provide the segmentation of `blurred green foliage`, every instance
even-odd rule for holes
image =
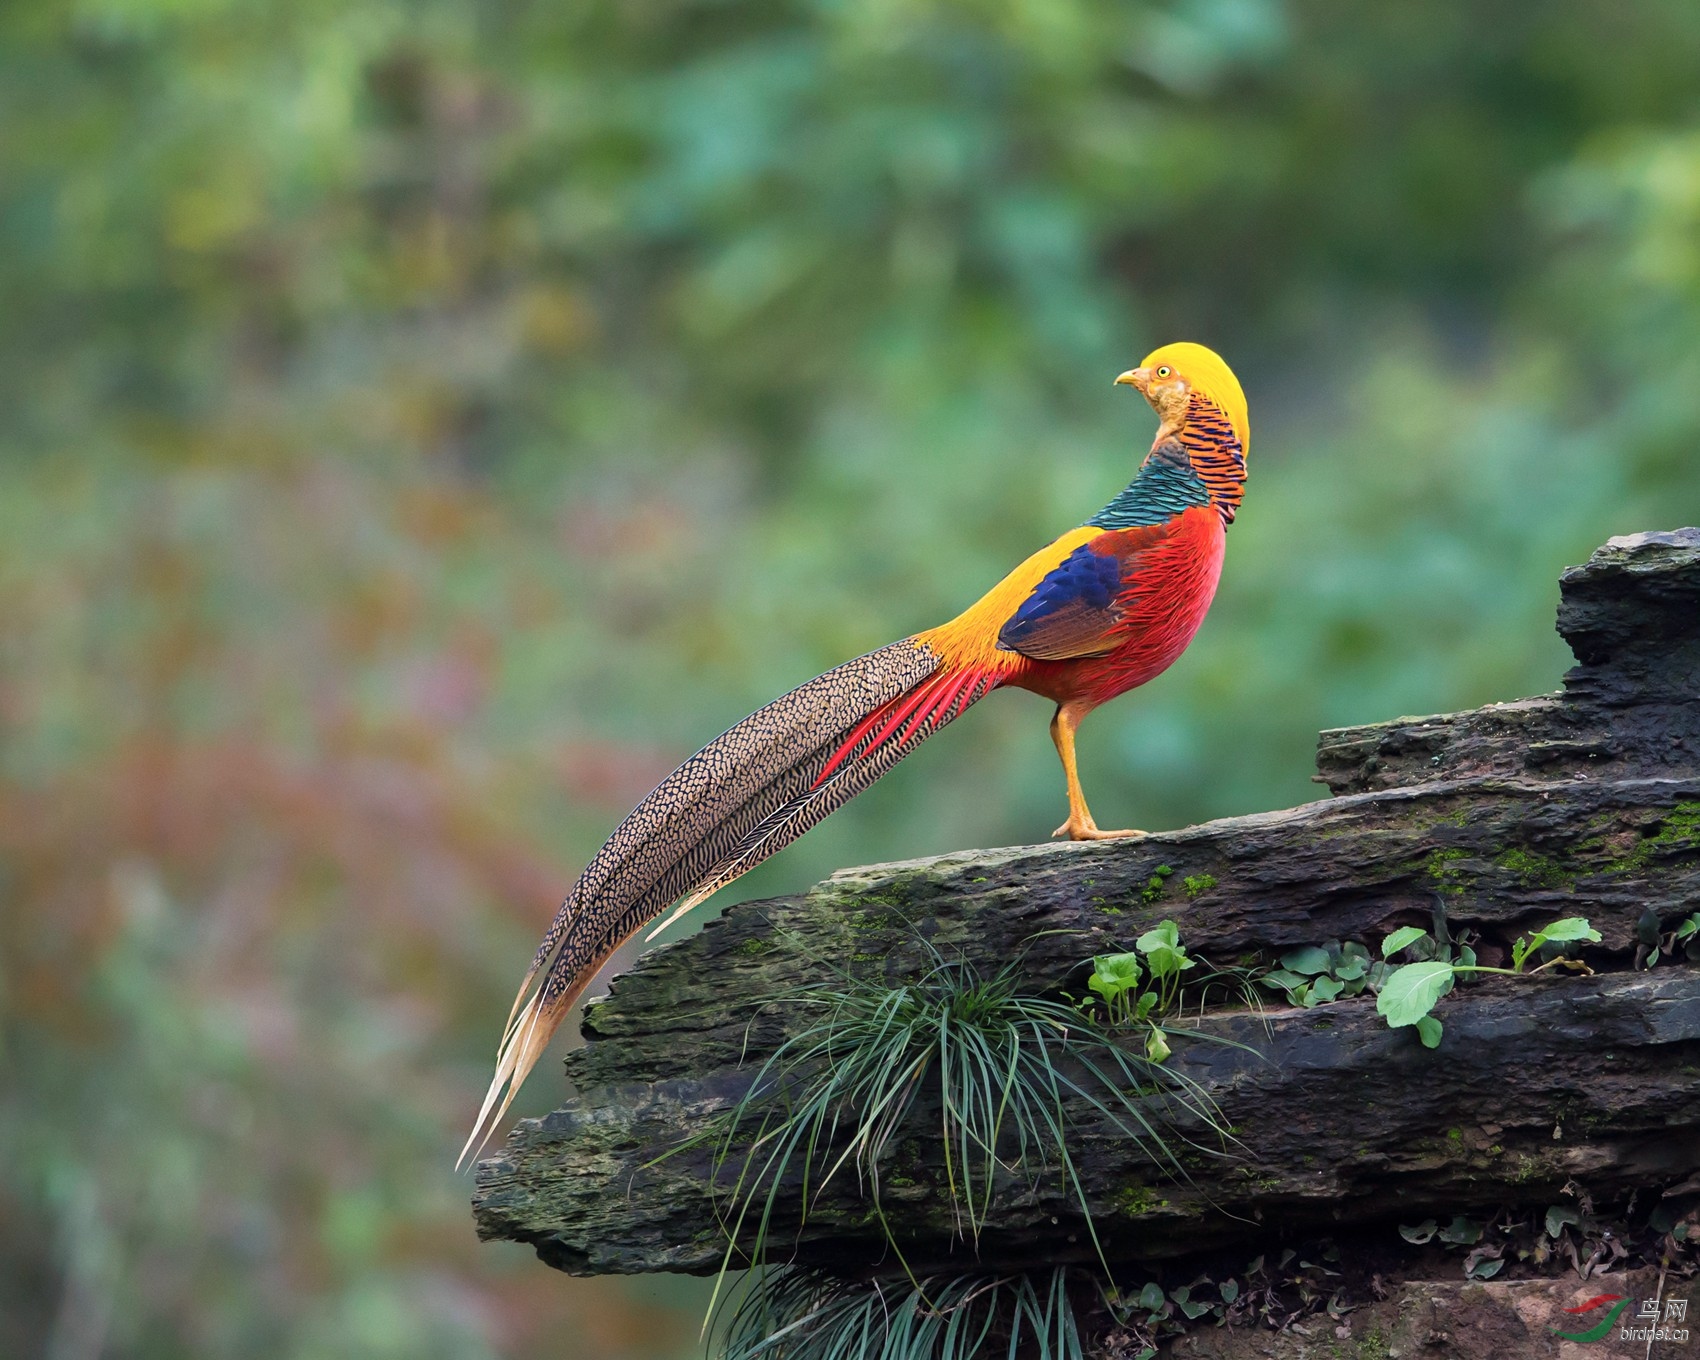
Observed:
[[[470,1238],[465,1182],[449,1173],[515,980],[557,898],[618,815],[681,756],[762,701],[846,656],[942,619],[1119,488],[1151,435],[1150,413],[1108,380],[1159,341],[1196,338],[1226,353],[1251,396],[1252,478],[1213,619],[1174,671],[1086,724],[1084,774],[1105,824],[1165,826],[1304,800],[1315,729],[1550,689],[1566,659],[1551,629],[1556,573],[1609,534],[1700,520],[1700,8],[1688,0],[1445,3],[1441,0],[578,0],[11,0],[0,19],[0,1354],[96,1357],[679,1356],[694,1350],[695,1317],[666,1291],[574,1282]],[[795,888],[837,864],[1043,836],[1062,811],[1042,704],[1002,695],[748,882],[751,893]],[[527,1094],[537,1110],[559,1093],[547,1069]]]

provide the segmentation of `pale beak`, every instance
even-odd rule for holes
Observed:
[[[1151,378],[1150,370],[1143,368],[1138,368],[1121,373],[1113,382],[1118,385],[1130,385],[1143,392],[1147,389]]]

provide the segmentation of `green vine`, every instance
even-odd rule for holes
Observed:
[[[1474,975],[1529,976],[1559,965],[1583,972],[1591,971],[1586,965],[1565,956],[1562,946],[1583,942],[1599,943],[1601,936],[1584,917],[1563,918],[1530,935],[1521,937],[1511,945],[1512,968],[1500,968],[1475,964],[1473,952],[1469,961],[1437,958],[1408,963],[1390,971],[1377,996],[1377,1010],[1393,1028],[1415,1026],[1422,1044],[1432,1049],[1438,1046],[1443,1035],[1442,1023],[1430,1013],[1440,998],[1449,992],[1460,977]],[[1428,932],[1409,925],[1393,932],[1381,944],[1384,959],[1430,940]],[[1526,973],[1525,964],[1533,957],[1544,952],[1551,957]]]

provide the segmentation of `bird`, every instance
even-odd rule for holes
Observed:
[[[460,1161],[488,1140],[569,1009],[618,947],[672,906],[674,920],[772,855],[875,782],[914,749],[995,689],[1023,688],[1055,704],[1050,731],[1065,777],[1069,816],[1053,834],[1083,841],[1138,837],[1143,831],[1099,829],[1082,790],[1076,762],[1076,732],[1091,710],[1165,672],[1191,642],[1214,599],[1223,564],[1226,532],[1238,514],[1247,474],[1248,412],[1241,384],[1221,356],[1200,344],[1180,342],[1159,347],[1113,381],[1139,391],[1158,416],[1156,437],[1129,484],[1092,517],[1027,558],[958,617],[834,667],[745,718],[680,765],[624,819],[584,869],[542,938],[504,1027],[495,1073]]]

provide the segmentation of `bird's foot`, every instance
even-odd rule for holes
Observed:
[[[1078,821],[1072,817],[1052,833],[1053,838],[1067,836],[1070,840],[1083,841],[1142,838],[1148,833],[1136,829],[1114,830],[1102,830],[1089,818]]]

